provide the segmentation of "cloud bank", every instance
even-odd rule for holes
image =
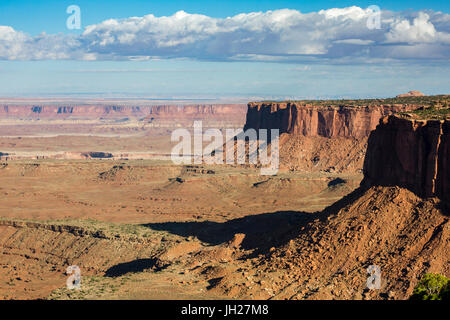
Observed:
[[[366,9],[353,6],[346,8],[334,8],[305,14],[295,10],[287,9],[263,12],[242,13],[229,18],[217,18],[180,11],[171,16],[157,17],[151,14],[140,17],[132,17],[124,19],[110,19],[94,25],[87,26],[81,35],[65,34],[41,34],[34,37],[8,26],[0,26],[0,60],[36,60],[57,59],[80,60],[136,60],[182,58],[202,60],[231,61],[242,60],[303,62],[308,61],[370,62],[392,59],[450,60],[450,15],[435,11],[401,12],[380,11],[380,26],[368,27],[368,20],[376,19],[377,12],[370,8]]]

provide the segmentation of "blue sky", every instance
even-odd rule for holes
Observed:
[[[298,10],[305,13],[318,10],[338,7],[339,8],[354,6],[365,8],[371,5],[377,5],[384,9],[397,11],[430,9],[450,13],[450,1],[442,0],[421,1],[413,0],[371,1],[348,1],[330,0],[326,1],[318,0],[313,1],[299,0],[220,0],[216,1],[184,0],[173,1],[149,0],[130,0],[126,1],[108,0],[44,0],[40,1],[32,0],[0,0],[0,25],[8,25],[31,34],[37,34],[43,31],[48,33],[69,32],[65,27],[65,22],[67,18],[65,11],[69,5],[76,4],[82,9],[83,25],[88,25],[112,18],[125,18],[133,16],[140,16],[151,13],[157,16],[167,16],[181,10],[191,13],[197,13],[215,17],[225,17],[243,13],[289,8]]]
[[[0,96],[134,96],[156,98],[304,98],[385,97],[415,89],[429,94],[448,93],[450,64],[450,30],[449,1],[315,1],[55,1],[0,0]],[[81,30],[66,29],[66,8],[74,3],[81,8]],[[368,29],[365,22],[374,15],[366,9],[375,3],[381,10],[381,28]]]

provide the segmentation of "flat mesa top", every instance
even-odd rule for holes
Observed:
[[[250,104],[270,104],[293,103],[303,105],[326,106],[352,106],[356,107],[361,106],[392,105],[397,104],[406,105],[404,104],[427,106],[443,106],[445,107],[450,105],[450,95],[418,96],[399,97],[379,99],[347,99],[325,100],[295,100],[273,101],[269,100],[256,102],[250,102]]]
[[[448,104],[445,106],[440,106],[422,107],[413,111],[399,113],[397,116],[404,118],[418,120],[450,120],[450,107]]]

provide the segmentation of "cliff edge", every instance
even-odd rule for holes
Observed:
[[[400,112],[408,112],[418,109],[420,105],[404,103],[385,103],[378,101],[345,101],[338,105],[333,101],[316,101],[310,102],[301,101],[297,102],[249,102],[244,130],[253,129],[280,129],[280,169],[293,171],[318,172],[322,171],[327,172],[358,173],[362,170],[365,152],[367,147],[367,139],[371,131],[375,129],[381,117]]]
[[[343,105],[336,106],[332,105],[316,105],[304,103],[290,102],[268,103],[263,102],[259,103],[249,103],[248,106],[246,122],[244,129],[280,129],[280,133],[299,134],[305,136],[340,137],[360,138],[368,136],[371,130],[374,130],[380,118],[387,115],[397,112],[415,110],[419,106],[403,104],[365,106]]]

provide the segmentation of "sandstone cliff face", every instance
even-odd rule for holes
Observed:
[[[393,113],[401,111],[408,111],[417,108],[417,106],[407,105],[387,105],[360,107],[352,106],[316,106],[305,104],[303,105],[295,103],[286,102],[284,103],[249,103],[248,108],[245,129],[280,129],[280,133],[291,133],[306,136],[339,137],[347,137],[358,138],[367,137],[372,129],[374,130],[380,118]]]
[[[396,185],[407,188],[420,196],[425,197],[437,196],[447,203],[450,199],[450,150],[449,146],[450,130],[450,120],[414,120],[404,119],[394,116],[381,118],[379,126],[369,136],[368,146],[363,168],[364,178],[362,185],[366,186],[377,185]]]

